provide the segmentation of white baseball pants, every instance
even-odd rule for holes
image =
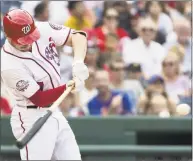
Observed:
[[[74,134],[71,129],[66,119],[59,110],[55,112],[52,115],[43,126],[40,130],[32,139],[27,145],[27,146],[20,150],[20,155],[22,160],[77,160],[81,161],[81,156],[79,150]],[[46,113],[46,109],[27,109],[19,107],[14,107],[11,117],[11,123],[12,131],[16,139],[18,139],[22,134],[27,132],[32,126],[35,121]]]

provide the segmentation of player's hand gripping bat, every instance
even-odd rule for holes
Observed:
[[[34,124],[30,130],[23,136],[16,141],[16,144],[19,149],[21,149],[25,146],[27,145],[27,144],[35,135],[41,128],[47,120],[55,110],[66,97],[73,89],[75,84],[74,85],[74,81],[71,81],[73,82],[69,84],[71,85],[68,85],[66,90],[64,92],[53,104],[47,111],[47,112],[44,116],[39,118]]]

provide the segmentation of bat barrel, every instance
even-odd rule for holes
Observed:
[[[46,115],[45,115],[37,120],[32,128],[26,133],[24,137],[21,138],[16,141],[16,146],[20,149],[21,149],[25,146],[27,145],[27,144],[35,135],[40,129],[51,115],[52,113],[53,112],[48,110]]]

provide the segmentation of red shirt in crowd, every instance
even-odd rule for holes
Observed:
[[[2,113],[7,115],[11,114],[12,110],[8,101],[8,100],[2,97],[0,97],[0,108]]]
[[[94,29],[94,31],[98,40],[99,49],[102,51],[106,50],[105,49],[105,35],[102,30],[102,27],[97,27],[99,28]],[[127,32],[122,28],[117,28],[117,29],[116,33],[119,38],[120,39],[124,37],[128,37],[129,36]]]

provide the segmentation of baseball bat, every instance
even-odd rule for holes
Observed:
[[[52,106],[48,109],[46,114],[38,119],[33,125],[31,129],[23,136],[16,141],[16,146],[20,149],[21,149],[27,145],[27,144],[35,135],[41,128],[47,120],[55,110],[66,97],[71,91],[72,90],[74,86],[69,86],[59,98],[54,102]]]

